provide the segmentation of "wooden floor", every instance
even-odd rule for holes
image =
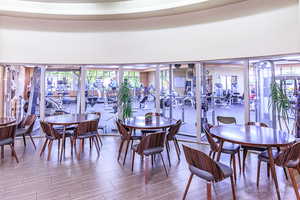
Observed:
[[[57,159],[56,143],[53,148],[53,152],[51,161],[46,161],[46,156],[39,158],[39,151],[44,139],[35,139],[39,150],[35,152],[29,140],[25,150],[21,140],[17,141],[16,148],[20,161],[17,165],[10,155],[10,150],[6,146],[5,159],[0,162],[0,200],[46,200],[50,199],[69,200],[81,200],[93,199],[102,200],[137,199],[166,200],[181,199],[189,174],[183,153],[182,160],[178,163],[174,147],[171,151],[172,166],[169,170],[169,177],[166,177],[161,163],[158,159],[151,172],[151,178],[146,186],[144,182],[142,162],[137,155],[136,159],[134,173],[131,173],[131,156],[129,153],[128,159],[124,167],[116,161],[117,151],[119,143],[119,137],[107,136],[103,138],[103,146],[100,157],[97,156],[96,150],[89,152],[89,144],[85,145],[85,151],[80,161],[77,161],[76,156],[72,159],[70,155],[70,150],[66,152],[65,160],[60,164]],[[257,162],[255,153],[248,157],[246,173],[238,176],[237,186],[237,199],[247,200],[260,199],[268,200],[276,199],[275,192],[271,179],[268,179],[266,173],[266,165],[262,163],[260,189],[256,188],[256,168]],[[199,200],[206,199],[206,191],[205,182],[194,176],[187,199],[195,199]],[[230,179],[214,184],[213,195],[213,199],[226,200],[232,199],[231,192]],[[291,200],[295,199],[294,192],[290,183],[285,180],[282,169],[277,168],[279,182],[282,199],[287,200]],[[203,145],[190,145],[208,152],[208,146]],[[226,155],[222,157],[222,162],[227,163],[229,159]],[[299,176],[297,175],[298,184],[300,183]],[[167,160],[166,153],[164,155],[166,162]]]

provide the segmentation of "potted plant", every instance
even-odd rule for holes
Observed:
[[[124,79],[124,81],[120,86],[118,94],[118,102],[119,112],[120,110],[122,120],[125,120],[131,117],[132,115],[132,101],[131,103],[132,97],[129,84],[127,79]]]
[[[271,100],[269,106],[271,106],[272,105],[276,116],[278,117],[278,122],[280,130],[284,129],[283,128],[282,124],[282,120],[283,120],[285,127],[288,132],[290,131],[289,128],[288,123],[289,121],[288,112],[291,108],[291,104],[285,91],[282,87],[282,86],[275,82],[271,83],[271,95],[270,93]]]

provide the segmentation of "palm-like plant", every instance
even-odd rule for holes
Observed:
[[[276,114],[278,118],[278,122],[280,130],[282,130],[281,118],[282,119],[283,119],[285,126],[288,132],[289,132],[288,122],[289,122],[288,112],[291,108],[291,104],[285,92],[285,91],[278,83],[274,82],[272,83],[271,84],[271,95],[270,93],[271,100],[269,106],[273,106],[274,111]]]
[[[131,103],[132,97],[128,81],[127,79],[124,79],[124,81],[121,85],[119,89],[118,98],[118,106],[120,110],[121,114],[121,118],[124,120],[131,117],[132,113],[132,101]]]

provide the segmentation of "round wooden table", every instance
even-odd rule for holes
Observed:
[[[220,140],[220,151],[218,152],[217,161],[221,160],[220,159],[221,151],[224,141],[248,146],[259,147],[265,147],[267,148],[270,161],[270,165],[273,179],[275,184],[278,199],[281,199],[280,196],[277,178],[272,151],[272,147],[282,147],[292,145],[296,141],[294,136],[288,133],[270,128],[262,127],[258,126],[236,125],[221,125],[210,128],[210,132],[212,135]]]
[[[8,117],[1,117],[0,120],[0,126],[5,126],[16,122],[16,119]]]
[[[134,117],[124,121],[123,124],[125,126],[131,129],[149,130],[154,129],[160,129],[164,130],[176,124],[176,122],[175,120],[171,120],[163,117],[157,116],[152,116],[152,120],[148,122],[145,121],[145,116],[137,116],[135,117]]]
[[[62,161],[63,153],[63,146],[65,142],[65,138],[66,126],[72,125],[76,125],[84,122],[91,121],[99,119],[99,116],[95,114],[67,114],[65,115],[58,115],[46,117],[44,121],[52,125],[60,125],[64,127],[63,133],[63,137],[62,139],[63,141],[61,145],[61,149],[62,149],[60,157],[60,161]]]

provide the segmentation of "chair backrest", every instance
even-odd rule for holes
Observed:
[[[233,117],[218,116],[217,115],[217,121],[219,126],[221,124],[219,123],[226,124],[236,124],[236,119]]]
[[[76,129],[76,131],[75,131],[77,136],[82,135],[93,132],[97,132],[98,130],[98,118],[97,120],[93,120],[79,123]]]
[[[32,115],[29,115],[26,117],[21,125],[21,128],[29,127],[28,128],[26,132],[28,133],[32,132],[36,119],[37,118],[35,114],[30,114]]]
[[[209,173],[213,176],[216,181],[220,181],[224,179],[225,178],[224,174],[220,168],[214,160],[204,153],[198,150],[183,145],[183,148],[186,160],[189,165],[197,168],[201,170],[205,171]]]
[[[208,124],[204,124],[203,127],[205,134],[211,149],[211,151],[216,152],[218,152],[219,148],[219,146],[215,141],[210,133],[210,131],[209,131],[211,127],[208,126],[211,126],[207,123]]]
[[[296,143],[286,149],[285,149],[281,152],[279,154],[275,159],[274,162],[275,160],[276,165],[283,166],[284,166],[290,161],[294,161],[299,163],[300,161],[300,142],[299,142],[297,143]]]
[[[44,121],[40,121],[40,124],[43,132],[48,136],[55,138],[59,138],[60,136],[60,134],[54,129],[52,125]]]
[[[119,118],[117,121],[116,119],[116,124],[119,132],[121,136],[125,139],[130,139],[131,134],[130,133],[128,129],[123,125],[121,120]]]
[[[15,124],[9,124],[11,125],[4,126],[0,126],[0,140],[11,138],[13,138],[14,140],[17,125]]]
[[[182,124],[182,121],[180,120],[178,120],[175,125],[171,126],[168,131],[168,136],[172,136],[171,137],[176,135],[179,131],[180,128]]]
[[[250,122],[246,123],[246,125],[251,126],[251,125],[256,126],[264,127],[268,127],[268,125],[262,122]]]
[[[145,116],[161,116],[161,114],[160,113],[152,112],[148,112],[150,113],[146,113]]]
[[[142,154],[143,154],[144,150],[160,147],[164,147],[166,135],[166,132],[155,132],[157,133],[153,133],[146,135],[148,136],[143,137],[137,148],[137,153]]]

